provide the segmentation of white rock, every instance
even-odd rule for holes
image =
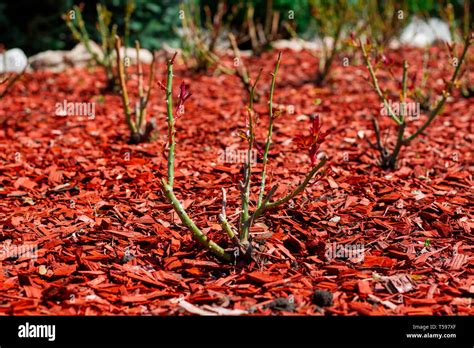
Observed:
[[[182,51],[180,48],[176,48],[169,45],[165,42],[162,47],[161,51],[159,52],[164,52],[166,56],[171,55],[172,55],[177,52],[178,56],[182,56]]]
[[[52,50],[41,52],[29,58],[29,62],[32,69],[36,70],[41,69],[49,69],[57,71],[62,71],[65,67],[64,61],[64,57],[67,51]]]
[[[0,73],[11,72],[20,73],[25,69],[28,64],[28,60],[25,54],[21,49],[17,48],[13,48],[0,55]]]
[[[437,18],[431,18],[427,21],[414,17],[410,24],[404,29],[400,37],[400,43],[420,47],[424,47],[432,44],[436,41],[439,40],[450,43],[452,40],[449,29],[449,25],[443,21]]]
[[[279,50],[286,49],[290,49],[294,51],[298,52],[302,50],[316,50],[321,48],[321,43],[319,42],[320,43],[313,41],[307,41],[300,39],[293,39],[289,40],[277,40],[272,43],[272,47]]]
[[[86,66],[89,61],[91,60],[92,56],[86,48],[83,43],[78,43],[72,50],[65,53],[64,60],[72,66],[79,67]],[[96,53],[100,60],[103,56],[101,48],[98,44],[91,40],[89,43],[92,52]]]
[[[60,72],[69,67],[85,67],[92,58],[92,54],[87,49],[83,43],[79,43],[70,51],[60,51],[62,50],[51,51],[51,50],[39,53],[29,58],[31,67],[35,70],[42,69],[46,69],[55,72]],[[136,50],[133,48],[122,49],[121,50],[121,55],[125,57],[130,57],[130,64],[136,64],[137,59]],[[152,54],[149,50],[141,49],[140,52],[140,59],[143,64],[150,64],[153,58]],[[96,43],[90,40],[90,47],[92,52],[96,53],[100,60],[103,56],[100,46]],[[111,58],[115,60],[115,55]]]
[[[130,63],[132,64],[136,64],[137,60],[136,48],[131,48],[129,47],[125,49],[122,46],[120,54],[122,57],[126,57],[130,58]],[[140,60],[142,64],[151,64],[153,57],[153,55],[149,50],[141,48],[139,53],[140,57]]]

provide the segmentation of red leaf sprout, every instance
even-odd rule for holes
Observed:
[[[303,150],[307,150],[312,166],[316,165],[318,151],[321,143],[324,141],[329,132],[321,132],[321,128],[322,124],[321,124],[319,115],[316,115],[313,119],[312,124],[310,128],[310,135],[304,136],[298,136],[295,140],[299,147]]]
[[[179,113],[182,109],[186,100],[192,95],[188,90],[189,86],[184,83],[184,81],[183,81],[180,86],[180,91],[178,97],[178,103],[176,107],[176,112]]]

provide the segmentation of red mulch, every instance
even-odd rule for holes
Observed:
[[[157,115],[159,129],[158,140],[147,144],[126,145],[128,131],[125,124],[119,95],[99,95],[105,80],[101,71],[70,70],[58,75],[42,71],[26,75],[0,103],[0,224],[0,315],[220,314],[377,315],[473,315],[474,276],[473,215],[473,138],[472,100],[461,98],[457,91],[427,132],[402,151],[399,170],[384,173],[376,167],[365,138],[373,138],[368,115],[379,113],[380,103],[366,80],[367,72],[362,66],[335,67],[332,83],[321,90],[304,81],[313,77],[317,61],[309,52],[284,52],[274,103],[294,106],[295,114],[285,113],[276,121],[270,167],[273,174],[268,185],[279,182],[278,197],[303,177],[310,164],[307,155],[299,152],[292,139],[310,130],[309,114],[320,113],[324,130],[332,130],[322,148],[330,158],[328,173],[293,202],[260,218],[252,232],[261,249],[260,262],[247,265],[224,265],[194,242],[164,199],[159,188],[159,178],[166,173],[163,151],[166,135],[164,96],[158,87],[153,91],[150,114]],[[245,95],[237,76],[190,74],[179,61],[175,70],[175,94],[183,77],[194,95],[187,102],[185,115],[178,119],[176,192],[199,227],[219,242],[228,243],[216,220],[221,206],[221,186],[227,189],[229,219],[237,220],[239,164],[218,163],[218,151],[228,146],[245,147],[237,133],[244,127]],[[267,111],[266,97],[276,52],[270,52],[247,62],[253,77],[261,65],[264,70],[260,86],[264,96],[256,106],[262,117],[257,141],[264,142]],[[96,119],[55,116],[55,105],[65,99],[70,102],[95,101]],[[432,87],[439,90],[450,73],[445,53],[435,48],[432,69]],[[326,251],[333,245],[364,245],[365,257],[327,259]],[[413,70],[421,70],[422,50],[391,52],[399,64],[405,53]],[[319,307],[311,295],[318,289],[333,293],[332,306]],[[27,245],[37,246],[37,254],[13,255]],[[165,80],[163,60],[160,65],[159,80]],[[392,123],[388,118],[380,126],[385,127]]]

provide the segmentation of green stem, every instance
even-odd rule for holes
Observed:
[[[168,181],[170,186],[173,187],[174,183],[174,169],[175,147],[175,121],[173,115],[172,90],[173,68],[173,64],[176,54],[175,52],[174,57],[168,61],[167,68],[167,83],[166,87],[167,109],[167,117],[169,142],[168,163]]]
[[[304,190],[309,183],[310,181],[320,168],[324,166],[324,165],[327,161],[327,157],[324,157],[307,175],[302,183],[293,191],[286,196],[274,202],[269,202],[266,209],[272,209],[277,207],[282,204],[286,203],[297,195]]]
[[[304,190],[311,180],[321,167],[327,162],[327,158],[325,157],[308,173],[303,182],[292,191],[288,194],[282,198],[276,201],[263,204],[258,208],[253,215],[252,219],[254,220],[260,216],[264,211],[277,208],[279,206],[286,203],[297,195]]]
[[[405,59],[403,62],[403,64],[402,91],[402,102],[405,103],[406,103],[407,93],[407,81],[408,67],[408,63]],[[405,108],[403,106],[402,110],[401,121],[403,122]],[[405,106],[405,105],[406,104],[402,105]]]
[[[98,65],[104,68],[108,83],[107,88],[115,89],[118,82],[118,77],[114,75],[112,56],[115,44],[114,40],[117,33],[117,24],[113,24],[110,30],[108,26],[109,25],[111,13],[107,9],[106,7],[99,4],[97,4],[97,17],[98,15],[97,25],[101,40],[101,47],[102,59],[92,48],[90,42],[91,41],[83,19],[81,9],[77,6],[73,6],[74,13],[77,17],[74,21],[68,13],[63,16],[68,27],[76,40],[83,43],[92,60]]]
[[[341,19],[337,28],[332,49],[330,54],[325,53],[324,63],[324,68],[319,73],[318,82],[321,86],[324,83],[330,71],[335,57],[337,52],[337,47],[342,34],[342,30],[344,23]],[[324,44],[324,38],[323,40],[323,46]],[[327,52],[327,50],[324,50],[324,52]]]
[[[249,230],[255,220],[266,208],[269,201],[272,197],[278,187],[278,185],[274,185],[267,194],[262,203],[260,207],[256,209],[252,215],[250,217],[245,223],[248,226]]]
[[[391,169],[395,169],[396,163],[401,149],[404,144],[403,141],[404,134],[406,127],[405,116],[405,109],[407,94],[407,82],[408,68],[408,64],[405,59],[403,63],[402,87],[401,100],[401,104],[402,104],[400,108],[401,112],[399,117],[402,124],[398,126],[397,139],[396,144],[392,153],[388,158],[387,166]],[[382,153],[382,162],[384,159]]]
[[[125,114],[126,121],[132,134],[137,133],[137,128],[131,117],[131,110],[129,106],[129,100],[125,78],[124,65],[122,60],[120,54],[121,41],[119,37],[116,37],[115,44],[117,64],[119,76],[122,100],[123,105]]]
[[[230,224],[227,220],[226,211],[227,202],[226,195],[226,191],[223,187],[222,190],[222,209],[220,214],[219,215],[219,220],[223,229],[227,234],[230,239],[238,244],[238,240]]]
[[[395,169],[396,164],[399,153],[403,145],[404,145],[403,140],[404,132],[406,128],[406,123],[404,123],[398,127],[397,140],[396,144],[392,153],[389,157],[388,167],[391,169]]]
[[[254,112],[253,108],[254,98],[256,87],[261,75],[262,70],[260,70],[254,83],[250,91],[248,113],[249,120],[248,121],[248,146],[246,164],[244,167],[245,172],[244,176],[244,180],[241,197],[242,209],[240,220],[240,238],[241,242],[247,242],[249,233],[248,226],[244,223],[248,220],[249,214],[250,191],[251,177],[251,171],[252,164],[251,160],[252,158],[251,154],[254,146],[254,133],[253,124]]]
[[[245,87],[250,94],[251,90],[251,86],[249,77],[248,72],[242,59],[241,56],[235,36],[230,32],[228,36],[231,46],[233,50],[234,56],[238,61],[238,65],[236,71],[236,73]]]
[[[232,229],[229,222],[227,221],[226,217],[221,214],[219,216],[219,221],[221,222],[221,226],[222,228],[226,233],[230,239],[230,240],[234,241],[236,239],[236,235]]]
[[[226,261],[232,261],[232,256],[227,253],[223,248],[216,243],[211,240],[204,234],[202,232],[189,217],[184,208],[176,197],[171,186],[167,183],[164,177],[161,182],[165,196],[166,196],[172,205],[174,210],[178,215],[181,221],[191,232],[196,240],[215,255],[220,258]]]
[[[138,88],[139,108],[138,113],[136,116],[136,122],[138,130],[141,134],[142,130],[142,123],[145,110],[144,102],[143,77],[143,71],[142,66],[140,60],[140,45],[138,40],[135,41],[135,46],[137,58],[137,70],[138,84]]]
[[[104,7],[99,3],[96,5],[98,17],[98,27],[101,38],[101,47],[104,54],[104,60],[105,58],[106,53],[107,55],[108,47],[108,39],[109,35],[107,26],[105,22],[106,20],[107,13],[107,9]]]
[[[383,93],[379,86],[378,81],[368,55],[366,51],[365,47],[361,40],[359,40],[360,46],[362,50],[364,60],[366,65],[368,69],[373,82],[373,85],[377,93],[382,101],[390,116],[398,125],[402,124],[401,120],[395,115]]]
[[[260,190],[257,205],[257,209],[261,206],[264,193],[265,190],[266,174],[268,155],[271,143],[272,136],[273,130],[273,123],[274,119],[273,114],[273,98],[276,80],[276,78],[278,71],[281,59],[281,52],[279,52],[276,64],[274,71],[272,75],[272,80],[270,89],[269,104],[269,126],[268,131],[263,158],[263,166],[262,173]]]
[[[90,45],[90,39],[83,20],[82,15],[81,9],[77,6],[73,6],[73,9],[77,17],[76,22],[77,20],[77,29],[74,21],[68,17],[66,17],[66,23],[69,28],[73,34],[74,38],[78,41],[82,42],[88,52],[92,57],[95,62],[100,65],[104,65],[104,62],[99,57],[96,52],[93,51]],[[65,15],[68,16],[68,14]]]
[[[146,94],[143,98],[142,108],[139,119],[139,123],[140,129],[144,129],[145,125],[147,124],[146,117],[146,109],[148,102],[149,102],[153,84],[154,84],[155,70],[156,55],[154,52],[150,68],[148,84],[148,88]],[[145,131],[146,133],[146,128]]]
[[[384,150],[384,146],[382,144],[381,136],[380,132],[380,128],[377,120],[373,115],[371,119],[374,130],[376,137],[376,147],[381,153],[382,154]]]
[[[464,61],[470,45],[471,45],[471,39],[469,34],[465,40],[464,47],[463,51],[453,74],[449,82],[448,82],[442,97],[439,101],[435,107],[430,113],[427,120],[425,122],[417,131],[407,138],[403,139],[403,143],[407,144],[423,132],[432,122],[435,118],[441,111],[447,99],[451,93],[454,87],[456,80],[461,68],[463,61]]]

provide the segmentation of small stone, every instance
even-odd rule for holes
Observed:
[[[315,290],[315,291],[312,297],[312,302],[320,307],[325,307],[330,306],[332,305],[333,297],[332,293],[328,291],[324,290]]]
[[[129,252],[125,252],[122,258],[122,263],[127,263],[135,258],[134,255],[133,255]]]
[[[265,308],[268,308],[276,310],[290,312],[294,312],[296,308],[293,297],[286,298],[284,297],[280,297],[265,305]]]
[[[40,275],[45,275],[47,272],[47,270],[45,266],[44,265],[40,265],[39,267],[39,271],[38,269]]]
[[[13,48],[0,55],[0,73],[10,73],[8,72],[17,73],[21,73],[25,69],[28,64],[28,60],[25,54],[21,49],[17,48]]]

